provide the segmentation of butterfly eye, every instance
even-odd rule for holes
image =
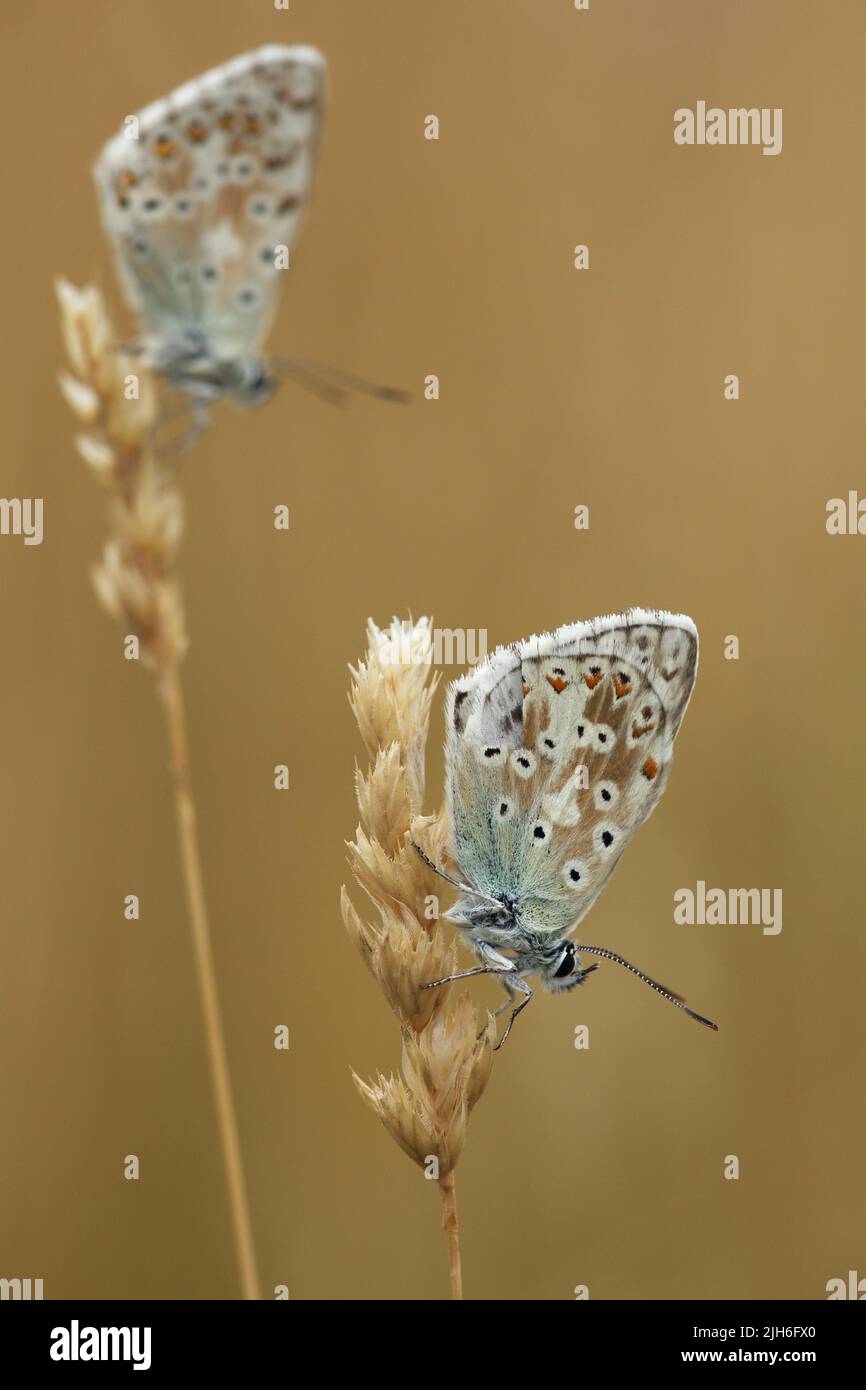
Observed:
[[[574,947],[572,943],[567,943],[564,955],[557,969],[554,974],[554,978],[563,978],[573,973],[575,966],[575,958]]]
[[[248,404],[257,404],[261,401],[266,399],[272,394],[274,387],[273,381],[257,363],[252,374],[245,382],[241,390],[242,399]]]

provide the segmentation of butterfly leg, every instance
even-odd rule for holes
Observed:
[[[185,453],[203,437],[209,425],[209,405],[203,400],[192,399],[188,406],[183,410],[163,418],[159,423],[159,428],[173,420],[186,417],[189,421],[187,427],[160,446],[160,451],[166,455],[179,455]]]
[[[514,972],[515,967],[513,962],[486,945],[481,945],[478,949],[478,955],[487,963],[467,969],[427,983],[422,987],[429,988],[485,973],[505,974]]]
[[[515,993],[510,984],[503,978],[501,982],[507,994],[506,1000],[493,1011],[494,1018],[497,1018],[502,1012],[510,1007],[514,1003]]]
[[[517,1016],[529,1003],[533,994],[532,989],[522,977],[516,974],[516,968],[513,962],[486,944],[482,944],[477,948],[480,956],[487,963],[427,983],[422,987],[429,988],[486,973],[497,974],[509,998],[495,1010],[495,1017],[512,1003],[517,991],[525,997],[513,1008],[504,1032],[494,1050],[499,1050],[507,1040]]]
[[[439,986],[459,980],[489,972],[489,967],[483,966],[467,969],[426,983],[421,987],[426,988],[431,988]]]
[[[533,991],[526,981],[518,975],[513,982],[514,987],[526,996],[515,1006],[510,1016],[504,1032],[494,1050],[500,1050],[508,1038],[517,1017],[529,1003],[533,995]]]
[[[194,400],[192,406],[192,418],[189,426],[175,441],[174,446],[178,453],[186,452],[206,433],[209,423],[209,410],[207,405],[204,401]]]
[[[500,981],[507,994],[505,1001],[493,1010],[493,1016],[495,1020],[504,1010],[510,1007],[513,1003],[515,995],[513,990],[507,979],[503,976]],[[477,1040],[480,1040],[484,1035],[486,1031],[487,1025],[477,1033]]]

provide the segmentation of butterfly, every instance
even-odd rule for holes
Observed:
[[[624,966],[694,1019],[715,1030],[716,1024],[687,1008],[684,1001],[611,950],[575,943],[570,937],[602,891],[628,842],[658,802],[669,775],[673,746],[695,683],[698,659],[698,631],[687,616],[635,609],[567,627],[495,651],[488,659],[449,687],[446,702],[446,805],[448,816],[448,856],[461,877],[447,875],[416,845],[424,860],[463,894],[444,917],[457,925],[481,964],[429,984],[428,988],[484,972],[497,975],[509,998],[496,1012],[515,1004],[498,1047],[506,1041],[515,1020],[533,996],[526,976],[539,976],[543,989],[559,993],[581,984],[598,965],[582,966],[580,954],[597,955]]]
[[[268,45],[217,67],[127,119],[123,130],[106,144],[93,167],[103,222],[114,252],[121,285],[144,330],[141,348],[152,367],[201,406],[228,396],[249,407],[267,399],[277,386],[271,367],[262,357],[262,346],[276,309],[283,279],[309,200],[323,120],[326,68],[322,55],[312,47]],[[322,382],[322,374],[376,394],[392,394],[346,374],[298,361],[281,365],[324,395],[339,395],[339,389]]]

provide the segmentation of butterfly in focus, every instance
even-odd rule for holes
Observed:
[[[258,405],[272,395],[277,381],[261,351],[278,303],[283,278],[309,202],[324,112],[326,69],[322,55],[312,47],[268,45],[217,67],[127,119],[121,132],[105,145],[94,167],[103,223],[112,246],[124,294],[144,330],[139,348],[150,365],[174,386],[184,391],[200,415],[213,402],[228,396],[244,406]],[[383,395],[399,395],[334,370],[296,361],[278,364],[325,396],[339,395],[341,383]]]
[[[445,916],[457,925],[481,964],[428,986],[487,972],[497,976],[509,997],[497,1012],[514,1005],[499,1047],[533,994],[526,977],[537,975],[544,989],[559,993],[581,984],[598,965],[582,966],[580,954],[596,955],[621,964],[696,1020],[715,1030],[716,1025],[687,1008],[681,998],[607,948],[577,944],[571,936],[606,884],[628,842],[658,802],[668,778],[674,743],[694,686],[698,659],[698,632],[688,616],[633,609],[617,615],[580,623],[499,650],[449,688],[446,704],[446,802],[449,832],[448,855],[460,878],[450,878],[462,895]]]

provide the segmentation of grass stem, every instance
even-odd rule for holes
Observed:
[[[226,1050],[207,913],[190,770],[184,698],[178,668],[172,662],[157,683],[165,717],[170,747],[179,840],[196,969],[216,1111],[227,1181],[233,1231],[244,1299],[253,1300],[261,1298],[234,1100]]]
[[[452,1300],[458,1301],[463,1299],[462,1276],[459,1223],[454,1170],[439,1182],[442,1205],[442,1223],[446,1236],[448,1252],[449,1276]]]

